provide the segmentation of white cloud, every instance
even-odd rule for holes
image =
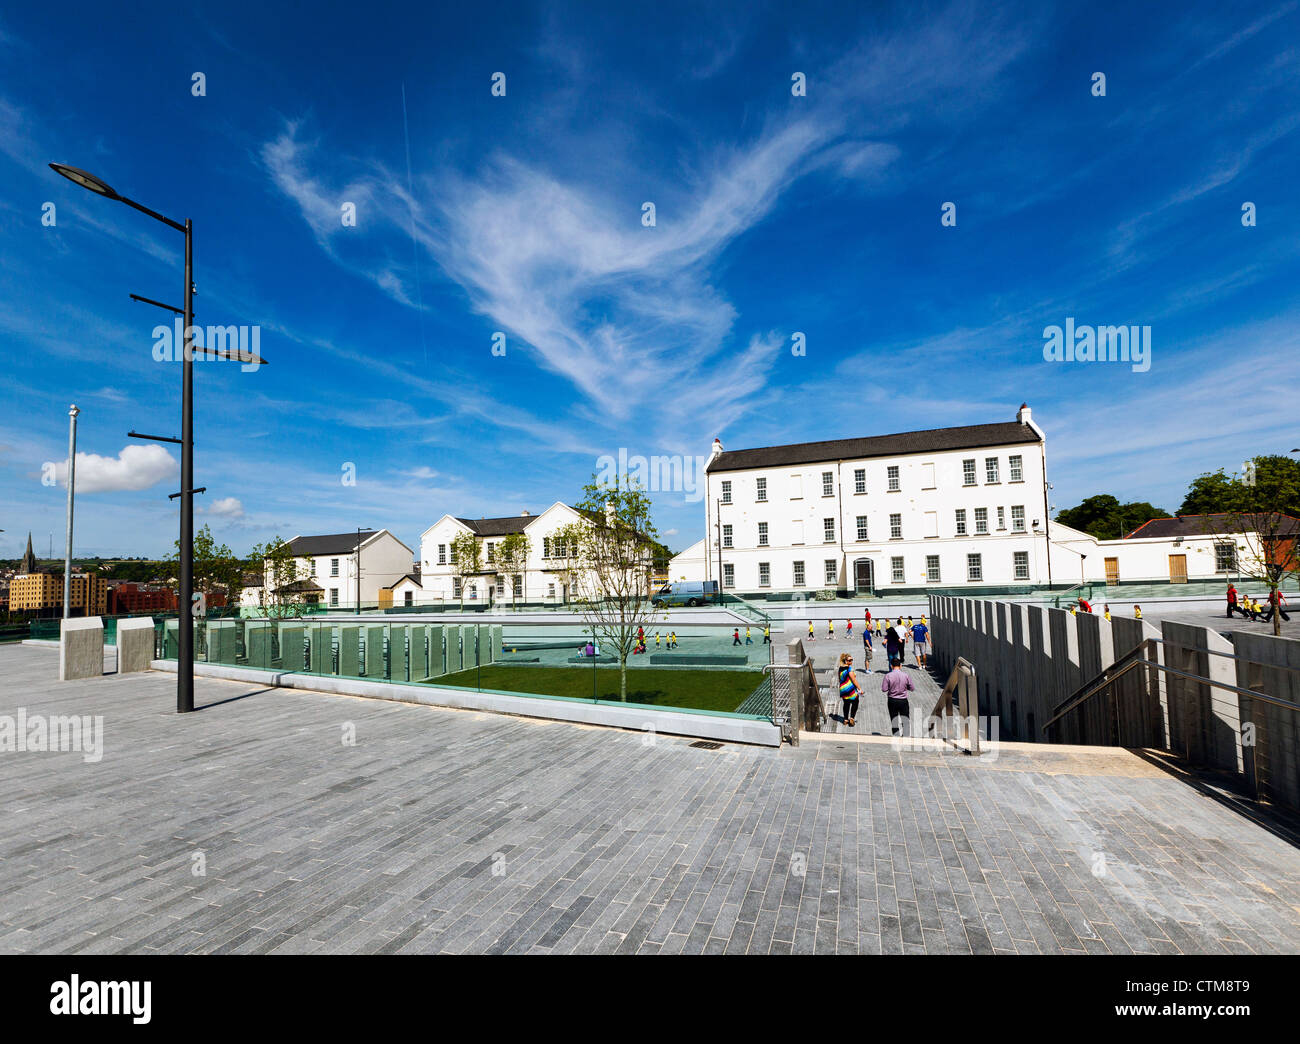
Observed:
[[[207,515],[234,520],[242,518],[244,514],[244,509],[239,499],[234,497],[226,497],[215,500],[206,510]]]
[[[144,490],[177,473],[179,469],[177,461],[161,446],[153,445],[141,446],[127,445],[116,458],[78,452],[76,456],[76,490],[77,494]],[[67,465],[65,461],[56,464],[55,471],[59,484],[67,486]]]

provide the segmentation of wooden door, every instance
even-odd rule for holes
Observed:
[[[1119,582],[1119,574],[1118,559],[1115,557],[1108,557],[1104,560],[1106,580],[1108,584],[1114,584]]]
[[[1185,554],[1168,555],[1170,580],[1171,583],[1187,583],[1187,559]]]

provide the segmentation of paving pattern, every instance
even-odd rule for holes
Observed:
[[[809,737],[797,749],[699,748],[687,740],[197,678],[197,714],[174,715],[174,676],[146,674],[58,684],[53,650],[0,646],[0,715],[98,714],[104,717],[104,758],[90,763],[79,753],[0,752],[0,952],[639,952],[1017,952],[1295,952],[1300,949],[1300,859],[1289,841],[1199,789],[1129,753],[1018,748],[991,760],[896,749],[873,737]]]

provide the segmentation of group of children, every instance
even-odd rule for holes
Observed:
[[[668,632],[666,636],[662,636],[657,630],[653,636],[657,651],[662,647],[664,647],[662,643],[666,642],[666,648],[670,650],[677,648],[678,642],[675,630]],[[633,655],[646,653],[647,649],[646,637],[644,628],[638,627],[636,644],[632,650]]]
[[[1093,611],[1091,604],[1081,597],[1077,599],[1077,604],[1071,604],[1069,608],[1070,615],[1077,615],[1079,611],[1091,614]],[[1133,611],[1134,618],[1139,620],[1142,619],[1142,612],[1139,604],[1133,604]],[[1108,602],[1103,607],[1104,620],[1111,621],[1111,612]]]
[[[751,627],[747,626],[745,630],[743,645],[749,645],[753,644]],[[771,644],[770,631],[770,627],[765,625],[763,629],[763,644]],[[733,647],[742,644],[738,627],[733,629]]]

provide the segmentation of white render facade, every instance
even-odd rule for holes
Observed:
[[[575,596],[555,532],[567,526],[584,520],[576,508],[557,502],[538,515],[522,512],[520,516],[476,520],[444,515],[422,534],[420,548],[421,577],[424,597],[458,602],[461,598],[460,582],[451,561],[451,542],[463,533],[474,533],[480,545],[481,574],[465,579],[464,599],[466,603],[509,604],[513,601],[523,602],[563,604]],[[524,569],[507,576],[498,571],[495,550],[502,539],[512,533],[523,533],[529,540],[529,550]]]
[[[717,441],[707,471],[706,510],[708,552],[703,579],[721,579],[722,589],[738,593],[839,591],[888,595],[889,590],[1043,584],[1049,582],[1044,434],[1023,405],[1014,422],[726,453]],[[1050,570],[1078,563],[1058,550],[1051,557]]]
[[[309,600],[318,599],[321,605],[356,608],[358,596],[357,568],[359,555],[361,606],[378,604],[380,591],[412,571],[413,551],[386,529],[316,536],[300,535],[286,542],[294,552],[298,578],[309,587],[313,584],[320,589],[319,595],[313,592]],[[255,606],[262,604],[264,595],[261,587],[245,588],[240,605]]]

